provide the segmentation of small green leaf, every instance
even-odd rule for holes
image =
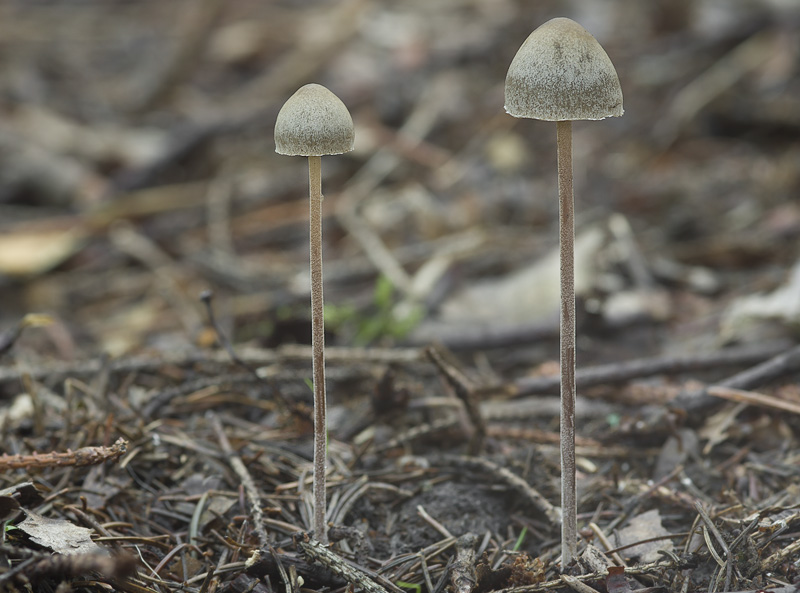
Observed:
[[[520,549],[525,538],[527,534],[527,526],[524,526],[513,548],[513,552],[518,552]]]
[[[396,585],[400,587],[413,590],[416,593],[421,593],[421,586],[422,585],[403,581],[396,581]]]
[[[390,280],[386,276],[380,275],[376,282],[373,298],[375,305],[380,309],[384,311],[392,306],[394,288]]]

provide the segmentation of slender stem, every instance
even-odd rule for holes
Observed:
[[[575,453],[575,303],[574,280],[574,209],[572,155],[572,127],[570,121],[558,121],[557,127],[559,210],[560,240],[560,271],[561,293],[560,332],[561,412],[560,438],[561,444],[562,486],[561,498],[562,510],[562,571],[566,569],[575,557],[577,549],[577,507]]]
[[[327,545],[326,504],[326,442],[327,438],[324,345],[323,270],[322,268],[322,202],[323,198],[321,188],[321,156],[309,156],[310,229],[310,267],[312,318],[312,351],[314,406],[314,428],[313,495],[314,502],[313,517],[314,533],[317,540]]]

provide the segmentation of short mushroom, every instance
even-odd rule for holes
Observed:
[[[310,218],[310,263],[312,318],[312,352],[314,407],[314,438],[313,483],[314,515],[313,522],[316,540],[327,544],[325,473],[327,428],[326,417],[325,367],[324,352],[324,323],[322,249],[322,219],[321,156],[340,154],[354,150],[354,127],[349,111],[339,98],[325,87],[317,84],[309,84],[300,88],[285,103],[278,114],[274,133],[276,152],[284,155],[308,157],[309,170]]]
[[[595,38],[577,23],[567,18],[555,18],[545,23],[532,32],[518,51],[509,68],[505,83],[505,110],[514,117],[556,121],[557,139],[560,241],[561,306],[560,320],[562,504],[562,571],[570,564],[575,556],[577,544],[577,511],[574,436],[575,377],[574,217],[574,202],[572,176],[572,120],[598,120],[623,114],[623,97],[617,73],[610,59]]]

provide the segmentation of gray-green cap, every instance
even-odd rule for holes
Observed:
[[[555,18],[543,24],[531,33],[518,51],[509,68],[505,83],[505,110],[514,117],[539,119],[549,121],[584,120],[598,120],[623,114],[623,97],[617,73],[609,57],[594,37],[575,21],[567,18]]]
[[[300,88],[288,99],[279,112],[275,124],[274,136],[277,153],[292,156],[319,156],[340,154],[354,150],[354,128],[352,119],[348,110],[341,100],[327,88],[318,84],[309,84]]]

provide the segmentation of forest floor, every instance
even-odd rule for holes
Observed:
[[[800,575],[800,11],[793,1],[674,0],[638,1],[407,0],[277,1],[228,0],[85,2],[0,2],[0,462],[0,591],[170,593],[364,590],[373,593],[533,593],[537,591],[798,591]],[[558,218],[554,124],[513,118],[503,112],[503,83],[508,64],[530,31],[553,16],[570,16],[596,35],[617,67],[625,98],[624,117],[574,124],[578,361],[577,447],[580,559],[561,567],[558,344]],[[311,539],[312,422],[306,162],[275,154],[272,131],[278,109],[299,86],[312,81],[326,85],[348,105],[356,125],[356,151],[323,159],[328,416],[328,548]]]

